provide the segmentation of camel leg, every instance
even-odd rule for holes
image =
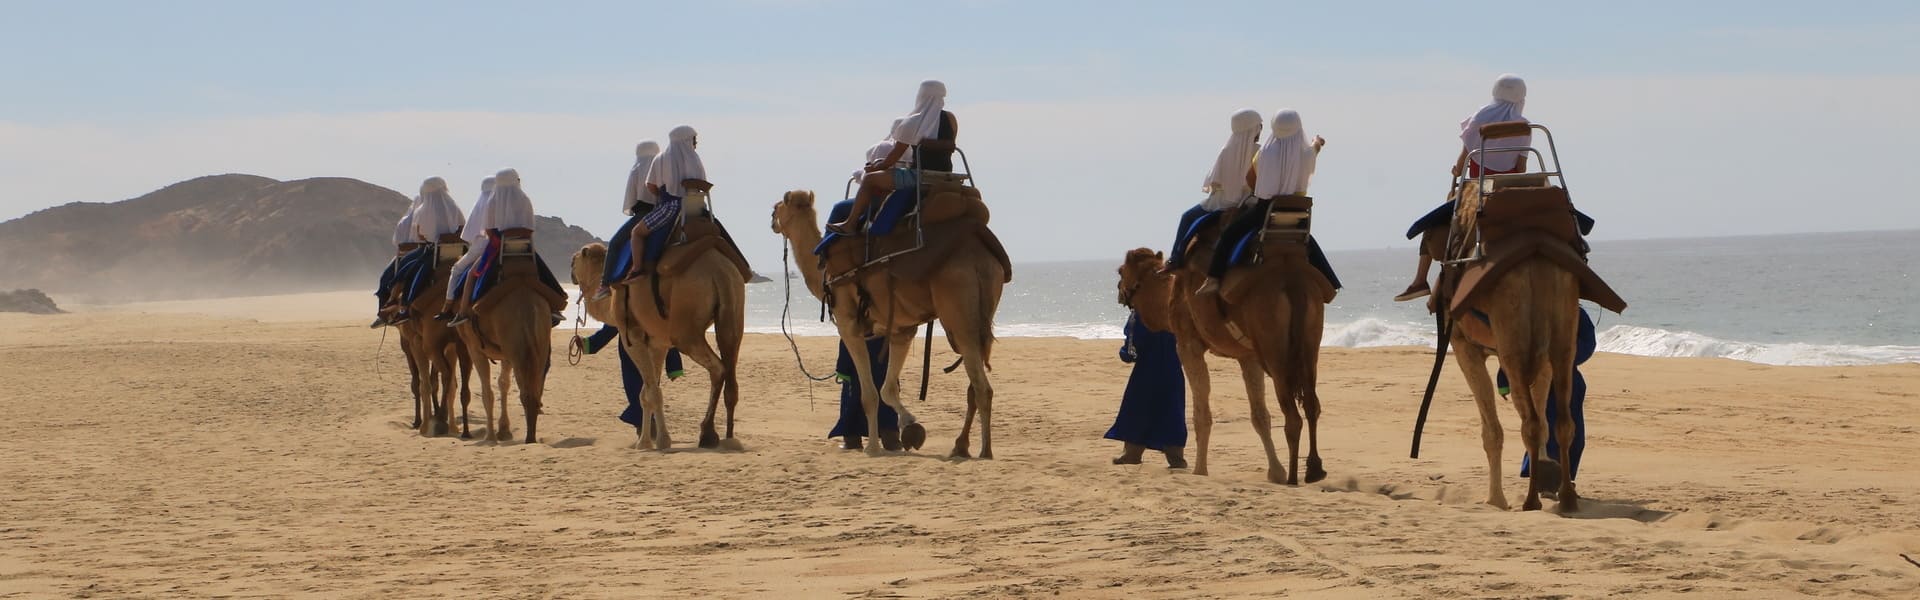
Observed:
[[[498,429],[492,433],[495,441],[510,441],[512,438],[510,422],[510,411],[507,403],[511,388],[512,364],[507,361],[500,361],[499,366],[499,372],[495,385],[495,401],[499,404]]]
[[[859,380],[862,407],[868,428],[866,440],[866,451],[869,455],[878,456],[884,451],[879,436],[879,423],[878,410],[880,395],[875,383],[871,360],[865,341],[865,331],[860,326],[856,314],[836,314],[836,320],[843,344],[848,351]],[[839,298],[839,306],[849,306],[853,298]]]
[[[954,447],[950,453],[949,458],[971,458],[970,445],[970,438],[977,409],[974,388],[969,384],[966,394],[967,405],[963,422],[963,428],[955,443]]]
[[[424,407],[419,394],[420,376],[415,359],[415,352],[403,333],[399,345],[408,368],[410,377],[409,390],[413,398],[414,418],[410,427],[418,430],[423,427],[424,418],[423,411]]]
[[[471,398],[470,385],[473,366],[471,356],[464,351],[464,347],[457,343],[454,346],[457,355],[460,383],[461,433],[460,438],[465,439],[471,439],[468,411]]]
[[[1508,368],[1507,361],[1502,360],[1502,368],[1508,370],[1508,379],[1511,389],[1510,398],[1521,418],[1522,439],[1533,466],[1526,498],[1523,502],[1522,510],[1538,510],[1543,507],[1539,498],[1544,484],[1558,485],[1558,464],[1545,454],[1546,426],[1544,415],[1544,387],[1551,384],[1551,372],[1542,364],[1537,363],[1530,369],[1523,367],[1516,369]],[[1523,368],[1532,372],[1514,372]]]
[[[643,389],[642,393],[643,413],[643,425],[649,428],[655,450],[667,450],[671,448],[672,440],[665,420],[663,383],[665,378],[665,347],[656,347],[651,340],[642,345]]]
[[[448,355],[455,350],[443,343],[440,347],[432,351],[433,367],[437,377],[437,403],[438,409],[432,427],[434,436],[443,436],[451,433],[453,401],[457,391],[454,385],[454,359]]]
[[[1239,360],[1248,397],[1252,424],[1261,440],[1268,460],[1267,479],[1273,483],[1285,483],[1287,473],[1280,463],[1272,436],[1270,412],[1264,401],[1266,376],[1261,367],[1253,358]]]
[[[699,448],[718,448],[720,439],[715,424],[719,403],[726,383],[726,369],[720,358],[707,343],[703,333],[697,341],[681,338],[689,343],[681,343],[682,355],[697,364],[707,371],[710,381],[709,401],[705,415],[700,425]],[[664,354],[665,349],[657,350]]]
[[[537,430],[538,418],[542,413],[545,377],[547,369],[547,358],[550,354],[550,348],[535,348],[533,360],[516,361],[514,371],[521,387],[520,396],[525,416],[526,429],[525,444],[538,444]]]
[[[1191,472],[1196,475],[1208,475],[1208,451],[1211,427],[1213,423],[1210,402],[1210,377],[1207,368],[1205,347],[1195,340],[1177,340],[1176,346],[1193,398],[1192,426],[1197,446],[1197,455]]]
[[[486,426],[489,438],[495,438],[498,424],[495,419],[494,408],[494,389],[491,376],[491,364],[478,350],[470,349],[469,353],[471,360],[477,371]]]
[[[1300,436],[1304,428],[1304,420],[1301,416],[1298,383],[1294,381],[1287,370],[1288,366],[1281,360],[1277,360],[1268,365],[1275,383],[1275,395],[1284,419],[1283,426],[1289,453],[1288,469],[1285,484],[1290,485],[1298,485],[1300,476],[1299,451]],[[1277,359],[1286,355],[1275,355]]]
[[[1323,480],[1327,474],[1317,448],[1317,425],[1321,410],[1320,400],[1317,395],[1317,369],[1319,349],[1322,339],[1324,323],[1324,307],[1307,299],[1306,318],[1295,325],[1300,328],[1295,335],[1305,336],[1299,347],[1304,356],[1295,358],[1303,362],[1296,371],[1299,380],[1292,383],[1304,408],[1309,445],[1309,449],[1304,482],[1315,483]]]
[[[1551,425],[1554,429],[1555,439],[1559,440],[1558,449],[1558,462],[1561,476],[1557,496],[1558,508],[1562,514],[1579,511],[1579,500],[1572,477],[1571,452],[1575,431],[1571,402],[1571,395],[1574,354],[1577,342],[1575,338],[1577,329],[1570,328],[1555,343],[1550,399],[1561,418]]]
[[[970,410],[978,413],[981,442],[981,449],[978,456],[982,459],[993,459],[991,443],[991,423],[993,390],[988,380],[984,356],[985,348],[975,343],[973,348],[961,347],[964,354],[962,358],[970,380]]]
[[[899,418],[899,425],[902,430],[917,425],[917,421],[901,399],[901,391],[900,376],[911,355],[912,345],[918,330],[917,326],[892,330],[888,336],[889,358],[885,375],[880,388],[880,398],[895,410]]]
[[[1501,425],[1495,397],[1494,383],[1486,369],[1487,356],[1483,348],[1466,339],[1463,335],[1455,334],[1451,344],[1456,348],[1455,359],[1473,395],[1482,426],[1482,440],[1488,463],[1489,486],[1487,504],[1505,510],[1511,509],[1503,492],[1501,456],[1504,442],[1504,431]]]

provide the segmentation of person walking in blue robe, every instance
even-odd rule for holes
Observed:
[[[640,403],[640,395],[644,380],[637,366],[625,350],[623,345],[618,345],[618,351],[621,367],[623,387],[628,403],[618,419],[635,427],[640,427],[642,411]],[[610,325],[605,325],[598,331],[583,340],[583,351],[587,354],[594,354],[611,344],[616,344],[619,333],[618,329]],[[685,374],[681,356],[677,349],[670,349],[665,360],[666,364],[665,369],[669,380],[677,379]]]
[[[1134,311],[1125,325],[1125,342],[1119,352],[1120,360],[1133,365],[1115,422],[1104,438],[1125,443],[1124,454],[1113,459],[1113,464],[1141,464],[1144,451],[1151,449],[1165,453],[1169,468],[1187,468],[1183,453],[1187,440],[1185,413],[1186,385],[1173,334],[1169,331],[1156,331],[1148,328]]]
[[[839,346],[835,377],[841,382],[840,417],[827,436],[844,438],[843,448],[850,450],[863,449],[862,440],[868,429],[861,398],[861,383],[849,352],[843,344]],[[898,417],[896,411],[882,401],[878,410],[879,425],[882,444],[885,449],[895,451],[900,449]],[[872,373],[881,374],[887,371],[888,345],[885,335],[866,339],[868,353],[872,361]]]

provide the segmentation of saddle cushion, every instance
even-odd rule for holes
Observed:
[[[983,225],[990,222],[990,212],[977,189],[956,184],[932,186],[924,198],[925,206],[920,215],[925,227],[960,219],[978,220]],[[895,231],[895,225],[912,209],[913,201],[910,194],[898,203],[893,200],[903,192],[896,191],[883,206],[866,236],[880,238],[897,234],[907,235],[910,242],[912,231]],[[830,231],[814,249],[814,254],[824,256],[828,249],[841,239],[860,236],[844,236]],[[845,219],[851,205],[851,200],[836,204],[829,216],[829,222],[837,222]],[[877,252],[873,256],[880,256],[886,254]],[[887,216],[897,209],[898,214]]]

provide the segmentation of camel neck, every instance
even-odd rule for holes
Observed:
[[[1133,308],[1139,314],[1142,324],[1155,331],[1171,331],[1172,327],[1171,311],[1172,289],[1172,277],[1162,277],[1143,282],[1139,290],[1134,293]]]
[[[824,276],[817,261],[808,259],[824,237],[815,225],[817,216],[812,211],[808,211],[799,219],[785,225],[785,236],[791,247],[791,254],[810,292],[817,298],[825,302]]]

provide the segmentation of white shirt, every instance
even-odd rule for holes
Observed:
[[[472,245],[476,247],[481,244],[490,225],[492,215],[490,210],[493,193],[489,191],[483,193],[477,201],[472,212],[472,220],[461,236]]]

